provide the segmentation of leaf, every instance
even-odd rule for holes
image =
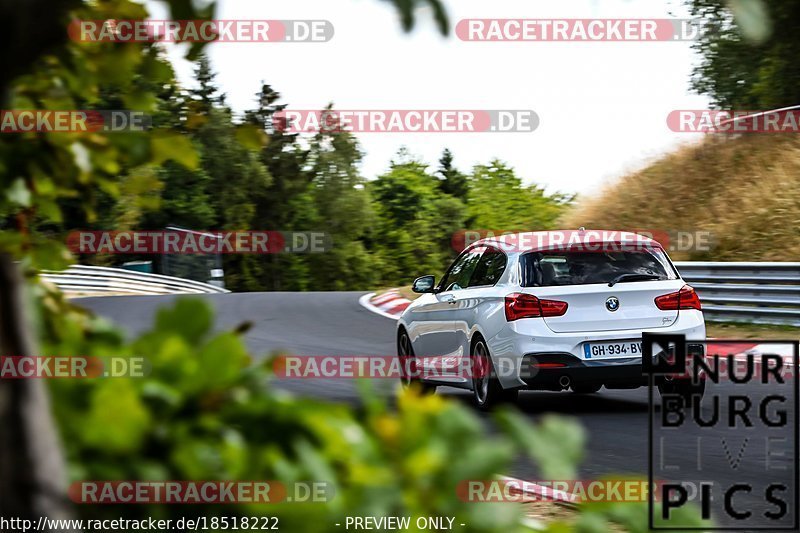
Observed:
[[[8,188],[6,192],[6,196],[11,202],[24,207],[30,207],[31,203],[31,192],[27,187],[24,180],[21,178],[17,178]]]
[[[73,258],[63,243],[57,241],[41,238],[36,238],[34,246],[31,247],[30,256],[32,263],[37,269],[46,270],[61,270],[66,268],[73,262]]]
[[[429,4],[430,4],[434,12],[434,18],[438,26],[441,33],[445,36],[449,35],[449,22],[447,14],[445,9],[443,5],[440,1],[436,0],[429,0]]]
[[[575,525],[575,531],[578,533],[606,533],[608,530],[608,525],[606,520],[602,516],[591,513],[582,513]]]
[[[512,411],[498,412],[498,421],[523,449],[527,450],[529,456],[536,461],[545,479],[574,479],[578,465],[582,458],[586,437],[584,428],[576,420],[550,415],[543,417],[540,423],[534,426],[518,413]]]
[[[222,464],[215,442],[184,436],[181,440],[175,444],[171,454],[171,459],[177,468],[181,476],[190,479],[200,479],[220,476]]]
[[[154,164],[160,164],[168,160],[172,160],[191,170],[196,169],[199,163],[199,155],[191,141],[187,136],[164,130],[154,130],[151,135],[151,159]]]
[[[151,156],[151,148],[149,132],[119,132],[109,138],[111,142],[126,158],[127,162],[131,165],[139,165],[147,163]]]
[[[73,159],[76,165],[83,173],[91,173],[92,167],[90,160],[90,153],[84,145],[80,143],[71,143],[70,148],[73,155]]]
[[[63,216],[60,205],[52,199],[40,197],[37,202],[37,214],[43,218],[55,223],[59,223],[63,221]]]
[[[407,32],[413,29],[415,22],[415,12],[418,8],[418,4],[421,4],[420,0],[390,0],[395,6],[399,13],[403,29]],[[437,24],[439,31],[444,35],[448,35],[448,18],[444,7],[440,0],[423,0],[433,11],[434,20]]]
[[[157,96],[151,92],[139,89],[132,91],[124,96],[124,102],[126,109],[151,112],[152,110],[156,109],[158,101]]]
[[[212,312],[208,303],[198,298],[185,297],[177,299],[173,307],[159,309],[156,319],[157,329],[161,332],[174,333],[179,335],[191,344],[197,344],[209,332],[212,321]]]
[[[750,41],[754,43],[762,43],[768,39],[772,32],[772,26],[770,17],[766,7],[762,0],[730,0],[729,5],[743,36]]]
[[[244,124],[236,127],[235,134],[238,141],[245,147],[252,150],[259,150],[267,145],[268,138],[265,132],[260,128],[254,125],[248,124]]]
[[[153,83],[160,83],[167,84],[174,78],[175,74],[173,69],[171,63],[159,59],[158,55],[153,54],[146,59],[142,66],[142,76],[146,79]]]
[[[216,337],[201,349],[197,356],[198,363],[197,374],[190,386],[195,390],[202,390],[207,388],[216,389],[225,388],[236,379],[249,360],[247,352],[240,339],[232,333],[225,333]]]
[[[89,410],[84,423],[83,440],[92,447],[101,449],[108,453],[127,453],[134,452],[140,447],[150,423],[150,415],[141,402],[137,392],[129,379],[105,379],[92,391]]]

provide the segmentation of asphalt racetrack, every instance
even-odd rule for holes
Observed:
[[[219,330],[229,329],[247,321],[253,323],[246,335],[247,345],[255,356],[276,351],[298,355],[395,355],[395,321],[376,314],[359,305],[358,300],[363,293],[354,292],[256,293],[197,295],[214,304]],[[534,422],[545,413],[555,413],[577,417],[587,430],[589,437],[587,453],[580,472],[582,480],[618,474],[646,475],[648,466],[648,390],[641,388],[634,390],[603,390],[595,395],[578,395],[568,392],[525,392],[520,395],[519,409]],[[724,488],[739,482],[761,488],[768,479],[787,479],[791,485],[782,497],[789,501],[790,513],[796,512],[797,495],[791,482],[794,457],[765,457],[767,443],[744,428],[740,431],[727,428],[701,428],[690,425],[680,430],[680,439],[668,434],[663,454],[665,466],[696,462],[700,456],[703,463],[703,479],[714,481]],[[79,304],[111,319],[132,335],[149,329],[157,308],[170,303],[176,296],[119,296],[74,300]],[[359,402],[354,381],[313,379],[309,380],[282,380],[275,385],[295,393],[351,403]],[[757,418],[759,397],[768,393],[757,386],[752,391],[729,383],[709,385],[701,412],[706,418],[713,414],[710,399],[714,392],[732,391],[752,397]],[[776,509],[760,492],[760,488],[752,494],[741,493],[735,497],[736,505],[757,514]],[[541,480],[534,464],[520,459],[508,475],[527,480]],[[469,403],[470,392],[441,388],[438,393]],[[377,389],[389,394],[399,385],[393,380],[378,380]],[[789,429],[796,415],[791,402],[788,407]],[[796,430],[786,429],[785,436],[790,443],[797,435]],[[789,468],[786,473],[768,471],[781,466]],[[722,504],[715,498],[715,514]],[[661,403],[657,393],[654,401]]]

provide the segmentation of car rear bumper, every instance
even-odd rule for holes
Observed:
[[[586,385],[603,385],[607,388],[635,388],[647,385],[648,381],[647,375],[643,374],[642,357],[629,357],[610,360],[583,360],[571,354],[565,353],[534,353],[524,355],[521,360],[520,377],[526,388],[537,390],[562,390],[568,387]],[[704,348],[702,344],[688,344],[688,351],[703,353]]]
[[[624,330],[562,334],[552,333],[536,320],[527,320],[525,324],[511,323],[496,335],[488,339],[488,345],[496,368],[502,369],[499,378],[504,388],[534,387],[552,382],[551,376],[566,373],[573,379],[583,381],[599,375],[601,380],[621,384],[627,381],[643,384],[641,370],[641,356],[611,357],[592,359],[585,356],[583,347],[585,343],[641,341],[643,331],[639,330]],[[671,327],[648,331],[656,333],[683,334],[688,341],[706,341],[705,325],[701,313],[681,313],[678,322]],[[538,368],[537,375],[531,375],[530,365],[532,356],[543,357],[564,357],[564,367]],[[549,361],[554,364],[560,361]]]
[[[520,371],[520,377],[527,388],[542,390],[562,390],[570,386],[578,385],[602,384],[609,387],[618,386],[622,388],[643,386],[647,383],[646,377],[642,373],[641,357],[620,359],[612,362],[582,361],[571,354],[561,353],[539,353],[523,355]]]

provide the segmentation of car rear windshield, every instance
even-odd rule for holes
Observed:
[[[528,287],[594,284],[611,282],[626,274],[633,274],[623,278],[619,282],[647,281],[650,276],[654,280],[675,280],[679,276],[661,249],[636,249],[609,252],[570,251],[545,251],[526,253],[522,258],[522,286]]]

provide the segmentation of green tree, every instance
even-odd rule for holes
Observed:
[[[542,187],[535,185],[525,186],[512,168],[498,160],[494,160],[488,165],[477,165],[469,177],[469,200],[468,204],[469,224],[471,228],[501,231],[528,231],[552,229],[556,220],[571,201],[571,197],[558,194],[547,195]]]
[[[764,110],[800,104],[800,67],[796,59],[800,53],[800,37],[797,32],[797,21],[800,14],[800,0],[743,0],[734,2],[722,0],[687,0],[692,16],[700,19],[707,25],[694,46],[702,58],[693,71],[692,86],[696,92],[710,96],[713,105],[725,109],[750,110]]]
[[[310,187],[310,195],[315,207],[317,218],[315,225],[328,233],[334,245],[330,251],[307,257],[313,265],[311,271],[314,289],[346,290],[370,288],[376,279],[371,257],[365,248],[363,238],[369,234],[374,218],[364,180],[358,169],[362,154],[355,138],[351,133],[337,128],[318,133],[310,143],[307,165],[313,178]],[[332,106],[328,106],[328,111],[332,111]]]
[[[310,188],[314,176],[307,168],[308,149],[300,145],[297,134],[288,133],[274,124],[275,114],[287,107],[278,103],[281,94],[265,83],[257,95],[258,107],[246,113],[246,122],[268,133],[268,143],[262,149],[259,156],[261,162],[272,178],[271,184],[255,200],[256,207],[255,220],[260,229],[276,231],[309,230],[318,219]],[[262,260],[259,280],[262,290],[307,290],[310,286],[308,259],[300,255],[290,254],[272,254]]]
[[[409,283],[416,272],[440,272],[456,251],[449,248],[453,233],[464,226],[465,206],[458,200],[441,192],[437,178],[427,172],[427,166],[403,149],[392,163],[389,172],[369,183],[369,188],[379,219],[378,229],[371,247],[376,253],[377,267],[385,283]]]
[[[224,105],[224,95],[220,93],[218,88],[215,84],[216,73],[213,72],[208,55],[204,53],[199,56],[195,72],[195,79],[198,85],[190,91],[194,101],[198,106],[202,114],[208,115],[214,107]]]
[[[453,154],[449,149],[445,149],[439,161],[440,166],[437,172],[441,180],[440,185],[443,192],[452,196],[464,202],[467,200],[468,188],[467,177],[453,166]]]
[[[159,184],[157,188],[158,200],[143,212],[139,222],[144,229],[164,229],[168,224],[195,229],[213,229],[217,222],[217,214],[211,202],[210,185],[211,178],[202,165],[202,161],[194,170],[169,161],[155,170]],[[154,119],[175,131],[181,131],[188,138],[192,138],[199,126],[206,123],[208,114],[211,110],[211,104],[203,111],[196,103],[198,96],[193,99],[191,93],[181,89],[177,81],[173,79],[164,93],[160,94],[159,109]],[[205,56],[201,56],[201,62],[195,73],[199,78],[201,68],[209,68]],[[200,147],[196,142],[192,144],[197,151]],[[122,226],[133,229],[135,225]]]

